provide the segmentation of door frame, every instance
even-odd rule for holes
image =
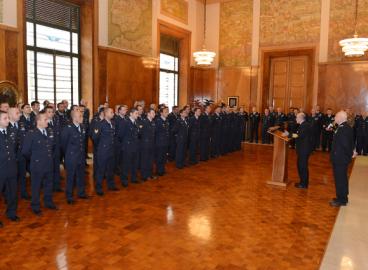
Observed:
[[[316,47],[314,46],[310,46],[306,47],[294,48],[270,49],[261,49],[261,74],[262,78],[260,82],[260,94],[259,105],[261,106],[260,110],[263,111],[263,109],[272,105],[273,104],[269,104],[270,96],[270,86],[271,64],[271,59],[279,57],[302,56],[308,56],[308,69],[306,97],[306,102],[304,110],[307,112],[312,108],[313,102],[313,95],[315,75]]]

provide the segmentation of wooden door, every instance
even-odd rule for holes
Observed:
[[[290,107],[304,108],[306,104],[307,76],[308,64],[308,60],[307,56],[297,56],[293,57],[279,57],[271,59],[270,82],[269,103],[273,105],[275,108],[279,107],[283,108],[284,112],[288,112]]]

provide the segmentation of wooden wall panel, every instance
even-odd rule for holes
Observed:
[[[190,103],[195,100],[199,100],[201,101],[205,99],[217,101],[217,92],[216,94],[217,86],[216,87],[217,79],[217,70],[213,68],[209,69],[205,69],[193,67],[191,67],[190,74],[190,84],[188,92],[188,102]]]
[[[118,104],[125,104],[129,106],[133,105],[134,101],[139,100],[145,100],[146,104],[153,102],[157,103],[156,70],[157,69],[148,68],[144,67],[141,56],[129,54],[119,50],[109,48],[99,47],[99,85],[95,96],[98,97],[95,104],[100,104],[107,100],[112,107]]]
[[[347,108],[351,108],[355,113],[363,110],[368,111],[368,62],[356,62],[354,63],[332,63],[319,65],[319,80],[318,103],[325,111],[329,106],[335,111]]]
[[[223,100],[226,104],[228,96],[239,96],[239,105],[243,106],[248,111],[251,105],[251,67],[245,67],[243,68],[223,68],[219,69],[219,77],[218,81],[219,85],[218,90],[218,100]]]

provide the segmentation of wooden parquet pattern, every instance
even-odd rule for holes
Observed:
[[[243,145],[243,151],[180,170],[175,169],[170,163],[167,176],[138,185],[132,185],[117,192],[108,192],[101,198],[94,195],[89,201],[78,200],[75,205],[67,205],[64,194],[57,194],[55,200],[60,207],[59,212],[45,210],[42,217],[35,217],[29,209],[28,202],[21,201],[19,207],[20,223],[11,223],[1,216],[5,226],[0,231],[0,269],[8,270],[37,269],[66,269],[70,270],[95,269],[119,269],[202,270],[206,269],[225,270],[239,269],[244,270],[274,270],[318,269],[338,211],[329,207],[328,200],[335,196],[332,175],[327,153],[314,153],[310,161],[310,187],[308,191],[295,189],[292,184],[285,190],[268,186],[265,181],[271,178],[272,146]],[[297,181],[295,154],[292,150],[289,156],[289,180]]]

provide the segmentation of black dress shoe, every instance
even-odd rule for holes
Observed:
[[[42,211],[40,210],[32,210],[32,211],[35,215],[40,216],[42,215]]]
[[[2,227],[4,226],[2,222],[0,220],[0,228],[4,228]]]
[[[59,208],[55,205],[49,205],[45,207],[49,209],[52,210],[58,210]]]
[[[329,204],[331,205],[329,206],[336,207],[345,206],[348,204],[344,202],[340,202],[336,200],[335,201],[331,201]]]
[[[76,202],[72,199],[68,199],[67,202],[67,204],[71,205],[75,203]]]
[[[129,187],[128,186],[128,183],[122,183],[122,187],[125,188]]]
[[[83,195],[79,195],[78,198],[81,199],[85,199],[83,200],[89,199],[89,196],[85,194]]]
[[[141,181],[143,182],[145,182],[149,179],[147,178],[142,178]]]
[[[103,196],[104,194],[105,193],[101,191],[97,191],[96,194],[99,196]]]
[[[56,188],[55,187],[54,192],[63,192],[65,191],[61,188]]]
[[[296,183],[295,186],[296,188],[303,189],[307,189],[308,187],[307,186],[300,183]]]
[[[139,184],[141,182],[136,181],[132,181],[133,184]]]
[[[107,190],[114,191],[118,191],[120,190],[116,187],[112,187]]]
[[[166,174],[164,173],[158,173],[158,176],[164,176]]]
[[[151,176],[150,178],[151,180],[155,180],[159,177],[155,176]]]
[[[9,219],[10,220],[14,222],[19,222],[20,220],[20,218],[19,217],[15,215],[16,216],[8,217]]]

